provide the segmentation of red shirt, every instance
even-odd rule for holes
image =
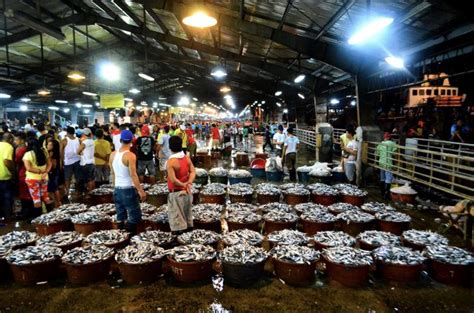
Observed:
[[[219,131],[217,127],[215,127],[211,129],[212,139],[220,139],[220,136]]]
[[[183,183],[187,182],[189,178],[189,166],[187,157],[184,157],[180,159],[177,159],[179,163],[179,167],[177,171],[175,173],[176,179]],[[175,186],[171,181],[169,176],[167,180],[169,191],[173,192],[174,191],[180,191],[186,189],[183,187],[179,186]]]
[[[192,129],[186,129],[185,132],[187,136],[188,141],[188,145],[191,145],[195,143],[195,139],[193,137],[193,133]]]

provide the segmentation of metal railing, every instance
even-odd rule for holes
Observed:
[[[344,134],[346,131],[345,129],[333,128],[333,143],[336,144],[340,144],[340,136]]]
[[[316,146],[316,133],[314,130],[310,130],[298,128],[296,129],[295,130],[295,134],[298,138],[300,142],[310,146],[310,147],[315,148]]]

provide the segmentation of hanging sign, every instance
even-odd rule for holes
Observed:
[[[101,94],[100,97],[100,107],[105,109],[122,108],[124,107],[124,95],[122,94]]]

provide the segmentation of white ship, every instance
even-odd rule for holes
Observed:
[[[442,73],[438,74],[425,74],[423,80],[426,81],[419,86],[410,87],[408,91],[408,100],[405,108],[414,108],[423,106],[429,103],[434,103],[436,107],[456,107],[461,106],[465,99],[466,95],[460,95],[458,88],[450,85],[449,79],[447,73]],[[441,86],[433,86],[433,83],[442,80],[443,82]]]

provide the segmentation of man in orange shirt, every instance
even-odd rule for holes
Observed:
[[[189,122],[186,126],[186,130],[185,131],[188,142],[187,143],[187,149],[191,158],[192,158],[196,157],[197,147],[196,141],[195,140],[193,136],[194,132],[193,133],[192,127],[190,123]]]
[[[219,130],[216,125],[213,122],[211,131],[212,145],[212,149],[215,150],[219,150],[220,146],[220,135]]]

